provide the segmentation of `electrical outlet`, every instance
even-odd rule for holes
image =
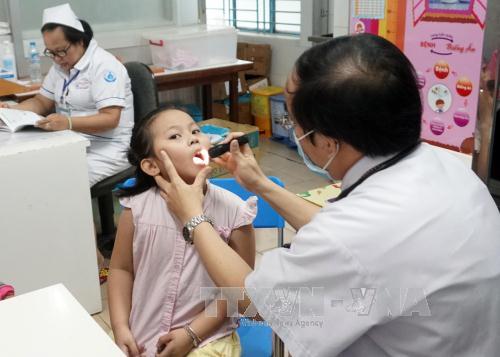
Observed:
[[[29,57],[29,47],[31,42],[35,42],[39,55],[42,56],[45,48],[45,45],[41,37],[36,39],[29,39],[23,40],[23,49],[24,57],[27,58]]]

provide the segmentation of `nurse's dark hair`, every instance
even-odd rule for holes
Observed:
[[[135,169],[135,184],[128,187],[124,187],[117,191],[117,197],[126,197],[136,195],[146,191],[152,187],[156,186],[156,183],[153,177],[145,173],[140,166],[143,159],[154,156],[153,147],[153,136],[150,129],[153,122],[161,113],[171,110],[185,111],[183,109],[173,105],[169,104],[161,106],[145,115],[142,119],[135,123],[131,137],[130,145],[127,158],[130,163]]]
[[[84,48],[87,48],[89,44],[93,37],[93,31],[90,25],[84,20],[79,19],[83,27],[84,33],[74,28],[65,25],[54,23],[47,23],[43,26],[41,30],[42,34],[47,31],[50,32],[54,30],[58,27],[61,28],[67,41],[73,44],[80,43],[78,42],[82,41]]]
[[[302,54],[296,62],[294,78],[297,88],[294,93],[292,104],[293,116],[305,133],[311,130],[335,139],[346,142],[362,153],[368,156],[388,155],[398,152],[420,140],[422,107],[415,69],[405,55],[392,43],[378,36],[367,34],[339,37],[312,47]],[[307,137],[314,143],[314,134]]]

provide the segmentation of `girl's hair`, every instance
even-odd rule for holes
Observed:
[[[44,25],[41,29],[42,34],[47,31],[54,31],[57,27],[61,27],[62,30],[67,41],[73,44],[80,43],[78,42],[82,41],[84,48],[88,48],[89,43],[93,37],[93,31],[90,25],[84,20],[79,19],[83,27],[84,33],[74,28],[65,25],[54,23],[48,23]]]
[[[171,104],[163,105],[150,112],[135,124],[132,133],[128,155],[128,160],[133,167],[135,167],[135,184],[130,187],[122,187],[117,193],[117,197],[126,197],[136,195],[146,191],[152,187],[156,187],[156,183],[153,177],[143,172],[140,166],[142,160],[153,156],[153,137],[150,128],[154,120],[162,113],[171,110],[183,110]]]

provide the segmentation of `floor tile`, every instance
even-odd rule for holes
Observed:
[[[109,335],[109,332],[111,332],[111,328],[102,320],[100,316],[94,315],[92,317],[103,330]]]

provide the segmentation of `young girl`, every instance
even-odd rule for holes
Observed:
[[[109,298],[112,327],[117,345],[130,356],[190,356],[240,356],[239,340],[234,330],[236,326],[232,318],[227,318],[226,303],[221,300],[213,301],[205,310],[205,300],[207,289],[218,292],[203,265],[193,245],[187,244],[182,235],[184,222],[179,222],[170,212],[155,183],[154,176],[161,175],[168,180],[159,152],[164,149],[170,157],[180,176],[187,182],[193,183],[198,172],[206,166],[208,159],[204,150],[210,147],[209,141],[189,115],[173,108],[161,108],[149,114],[135,126],[132,136],[129,154],[129,162],[136,167],[136,182],[133,187],[122,192],[120,201],[124,208],[119,221],[117,235],[110,265],[109,288]],[[204,214],[213,220],[214,226],[224,240],[253,268],[255,258],[255,243],[252,222],[256,214],[256,198],[252,197],[246,203],[232,193],[207,183],[205,187]]]

